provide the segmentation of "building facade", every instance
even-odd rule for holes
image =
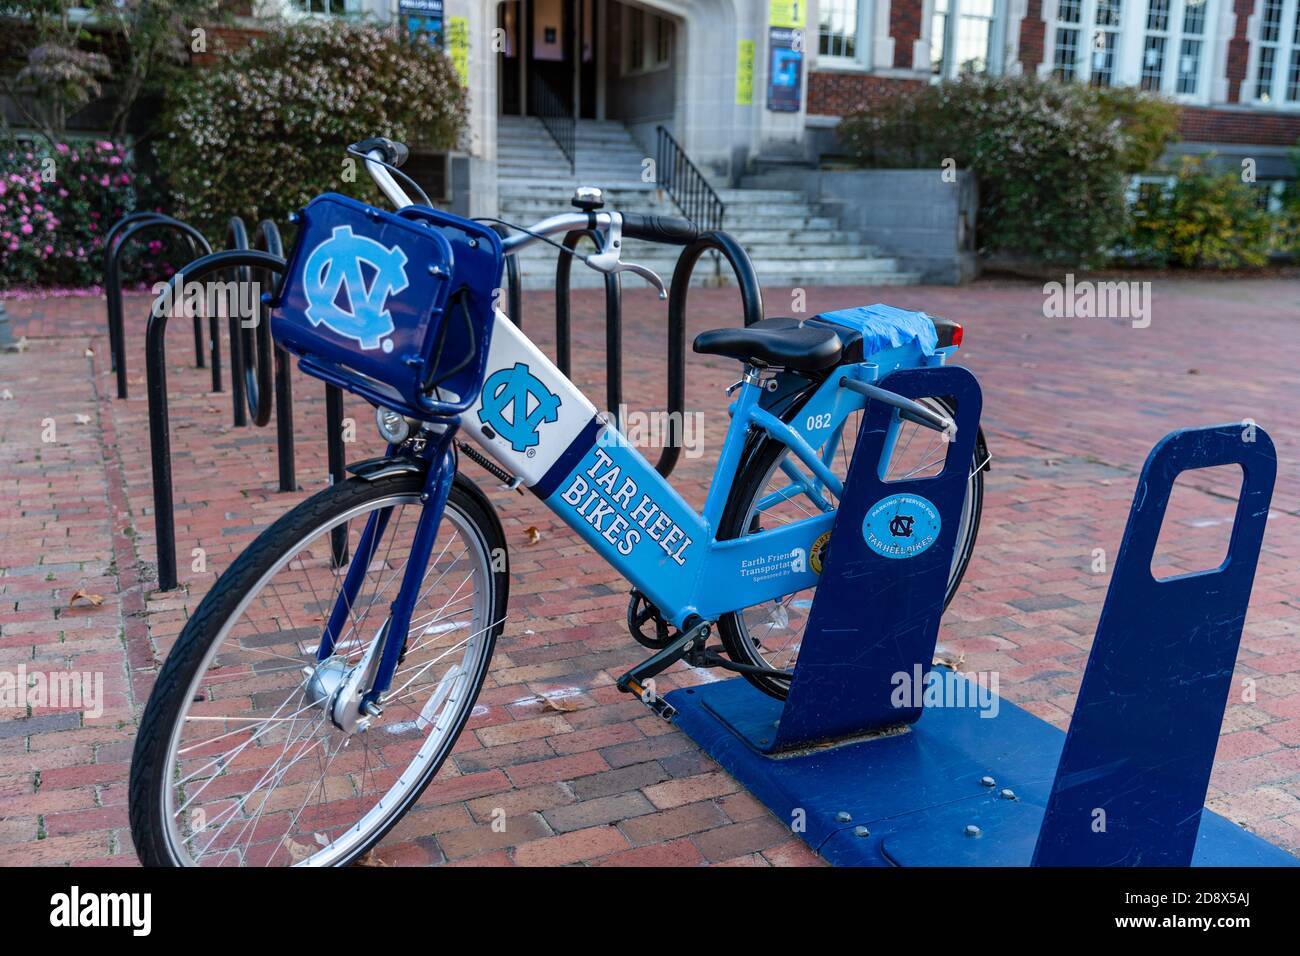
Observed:
[[[1097,85],[1129,85],[1159,92],[1183,104],[1180,152],[1216,151],[1226,161],[1249,155],[1264,178],[1292,175],[1287,153],[1300,139],[1300,0],[638,0],[268,0],[251,12],[275,10],[301,16],[363,15],[398,21],[404,29],[433,31],[457,60],[470,93],[471,121],[467,152],[474,170],[476,205],[493,204],[484,187],[495,160],[499,117],[568,109],[579,118],[622,121],[651,154],[656,127],[663,125],[710,176],[731,184],[762,163],[814,162],[833,149],[839,119],[902,85],[967,73],[1032,74]]]

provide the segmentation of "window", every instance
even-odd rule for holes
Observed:
[[[945,78],[968,73],[984,73],[996,69],[995,57],[998,42],[1002,0],[934,0],[930,26],[931,73]]]
[[[847,60],[856,60],[858,45],[858,0],[821,0],[819,7],[819,58],[841,58]]]
[[[1201,92],[1209,0],[1148,0],[1139,81],[1143,89],[1159,93],[1198,96]]]
[[[622,48],[623,52],[621,70],[624,75],[653,71],[668,67],[671,61],[673,30],[673,22],[668,18],[659,16],[639,8],[623,6]]]
[[[361,0],[296,0],[296,5],[298,9],[305,13],[321,15],[343,15],[359,13]]]
[[[1261,0],[1255,76],[1255,99],[1262,103],[1300,104],[1300,0]]]
[[[1123,14],[1123,0],[1059,0],[1051,47],[1052,76],[1062,80],[1085,80],[1094,86],[1107,87],[1117,82]]]

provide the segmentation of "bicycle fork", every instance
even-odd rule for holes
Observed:
[[[428,464],[421,493],[421,509],[399,589],[377,634],[360,661],[353,665],[337,655],[339,636],[345,633],[349,622],[356,626],[353,607],[391,519],[392,507],[380,509],[369,515],[339,593],[333,605],[317,651],[317,666],[310,670],[305,690],[308,700],[325,709],[334,725],[348,733],[367,730],[372,719],[382,713],[381,698],[388,690],[407,645],[409,627],[418,600],[457,467],[452,445],[456,429],[448,425],[442,434],[421,433],[429,438],[419,456]],[[389,446],[390,457],[399,449]],[[356,639],[363,642],[366,636],[358,633]]]

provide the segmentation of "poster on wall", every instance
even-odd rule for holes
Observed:
[[[751,39],[740,39],[737,46],[736,95],[735,101],[737,105],[753,105],[753,91],[755,56],[755,41]]]
[[[769,27],[769,76],[767,110],[779,112],[799,112],[801,101],[802,59],[802,31],[786,27]]]
[[[469,87],[469,33],[467,17],[450,17],[447,24],[447,48],[462,87]]]
[[[769,7],[769,27],[782,27],[794,30],[803,30],[806,24],[806,12],[807,4],[806,0],[770,0]]]
[[[399,17],[407,33],[412,36],[439,48],[444,45],[444,0],[399,0]]]

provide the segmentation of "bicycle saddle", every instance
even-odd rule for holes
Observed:
[[[722,355],[760,366],[777,366],[799,371],[817,371],[839,364],[843,350],[843,343],[836,331],[828,326],[788,317],[775,317],[761,320],[747,327],[716,329],[703,332],[696,337],[693,346],[695,353]]]

